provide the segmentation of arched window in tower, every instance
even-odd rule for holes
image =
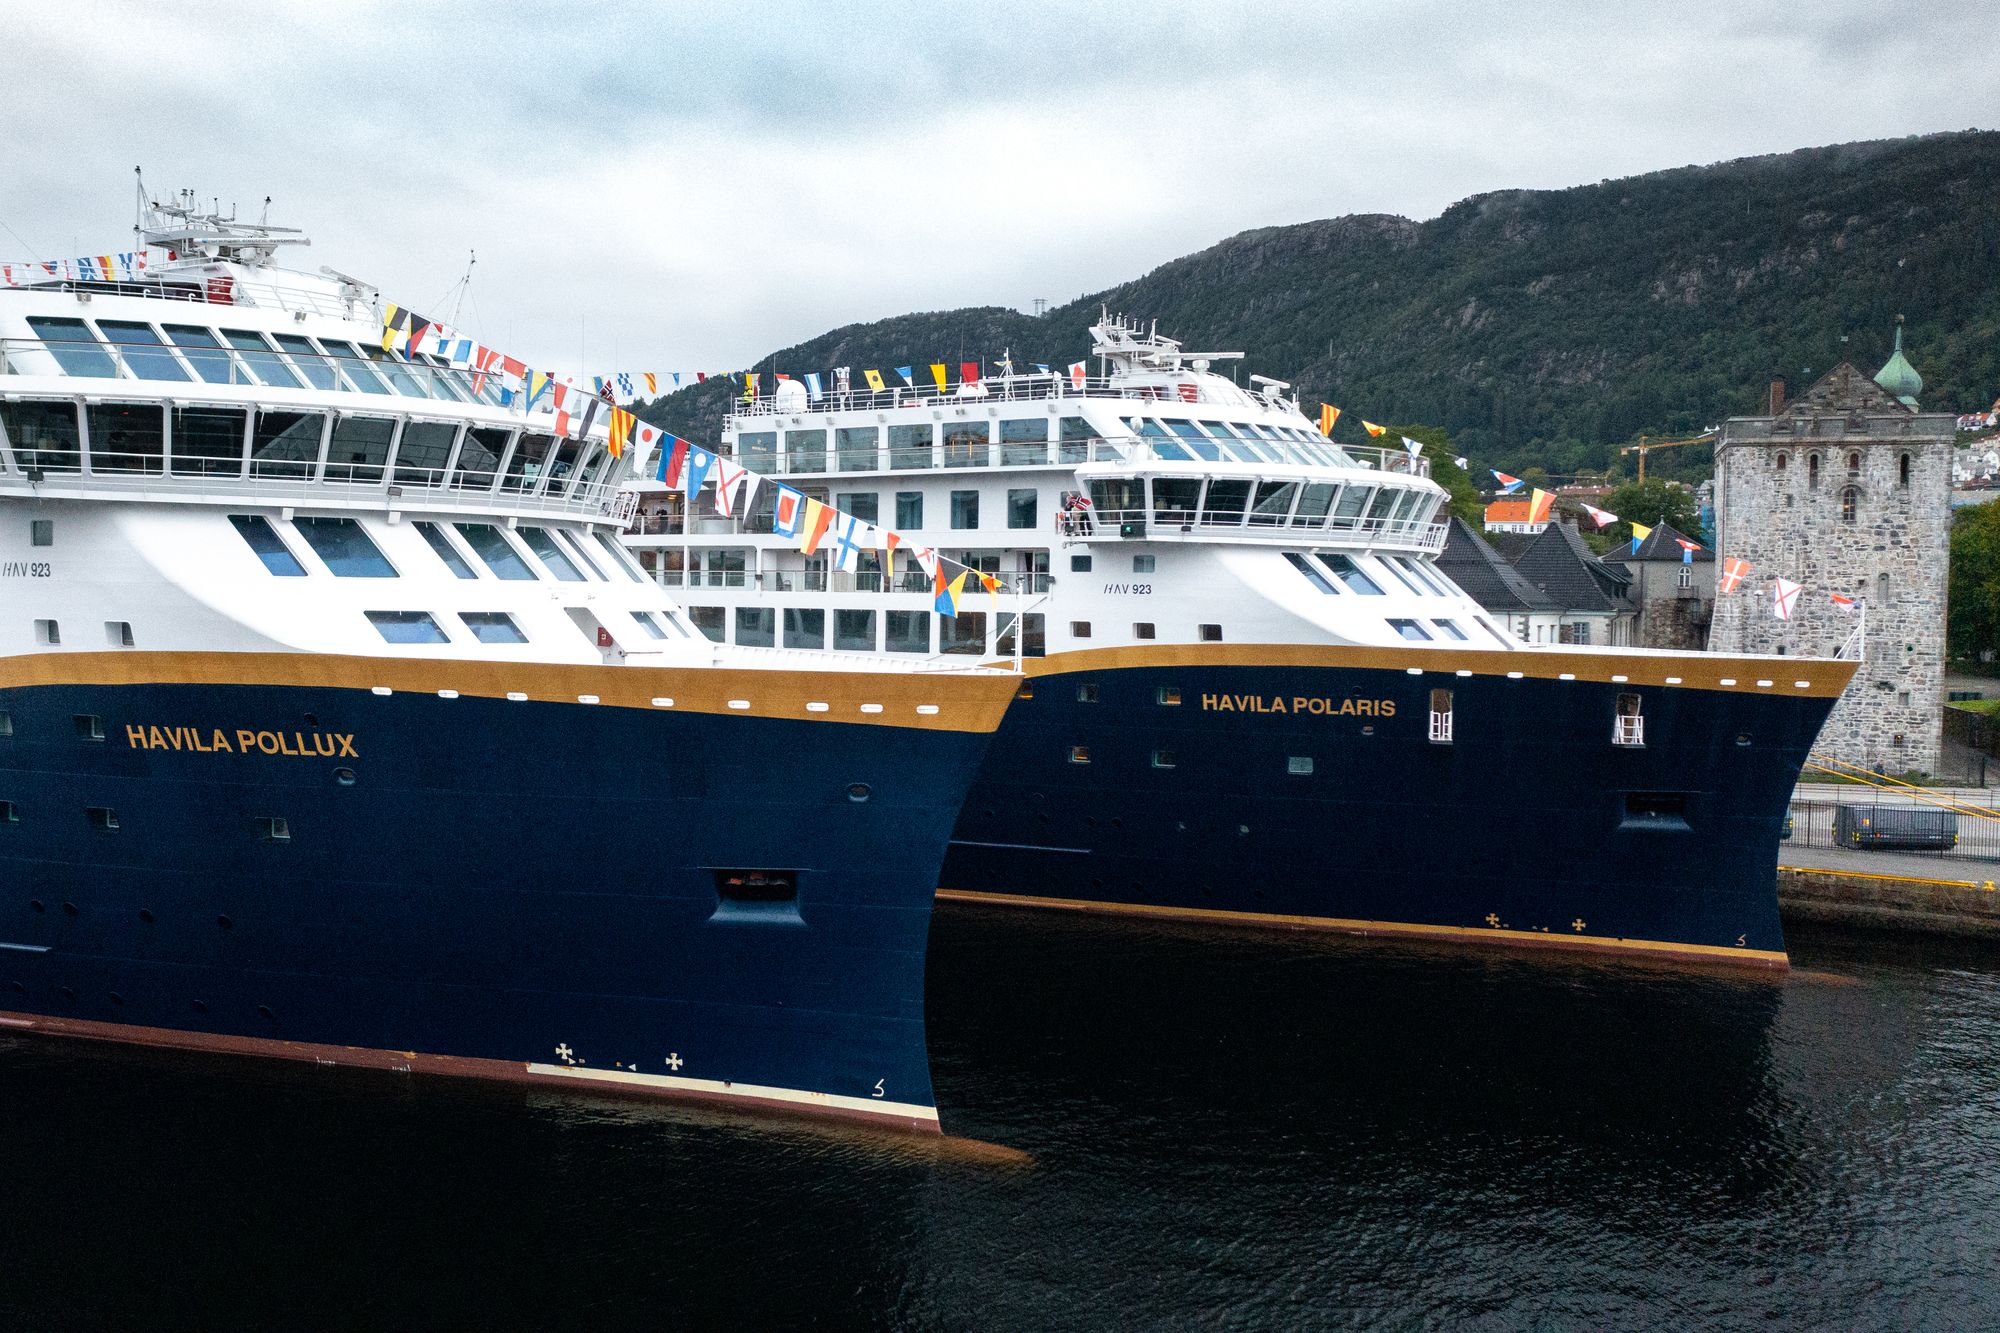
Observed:
[[[1885,608],[1889,605],[1890,597],[1890,582],[1889,575],[1885,572],[1876,575],[1876,588],[1875,605],[1879,608]]]
[[[1905,452],[1899,455],[1899,468],[1898,485],[1907,487],[1910,481],[1911,457],[1909,453]]]
[[[1855,522],[1858,504],[1858,488],[1850,485],[1842,490],[1840,498],[1840,516],[1843,523],[1851,524]]]
[[[1816,489],[1819,480],[1821,457],[1816,451],[1808,456],[1808,486]]]
[[[1787,470],[1788,464],[1788,453],[1781,451],[1776,454],[1775,461],[1775,468],[1779,473],[1783,473]]]
[[[1851,451],[1847,457],[1847,472],[1850,477],[1856,477],[1860,475],[1861,469],[1861,454],[1857,451]]]

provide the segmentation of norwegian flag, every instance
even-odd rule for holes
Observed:
[[[1718,585],[1719,594],[1726,595],[1734,592],[1748,575],[1753,567],[1750,561],[1740,558],[1730,558],[1724,561],[1722,573]]]

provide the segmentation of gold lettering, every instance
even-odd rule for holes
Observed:
[[[344,734],[336,733],[334,737],[340,747],[338,757],[359,757],[352,743],[353,738],[352,734]]]
[[[248,753],[256,743],[256,732],[239,728],[236,732],[237,749],[244,753]]]
[[[293,748],[287,741],[284,735],[280,733],[279,738],[280,754],[292,757],[300,757],[301,751]],[[293,733],[293,737],[296,738],[297,733]]]
[[[1218,707],[1217,700],[1217,696],[1210,694],[1203,694],[1201,707],[1205,710],[1216,710]]]
[[[233,752],[228,740],[223,731],[219,729],[213,729],[210,748],[214,751],[223,752]]]
[[[261,752],[274,755],[280,753],[281,747],[278,737],[274,733],[267,731],[256,732],[256,744]]]
[[[1396,705],[1394,700],[1383,700],[1381,703],[1381,716],[1385,717],[1392,717],[1395,715]]]
[[[1284,699],[1281,697],[1274,697],[1271,701],[1272,706],[1271,711],[1278,713],[1288,713]]]
[[[150,726],[149,731],[149,741],[148,748],[167,748],[166,740],[157,726]]]
[[[316,732],[312,739],[316,754],[326,757],[332,757],[335,752],[331,739],[323,733]]]
[[[1291,711],[1296,714],[1308,711],[1309,704],[1317,703],[1317,700],[1309,700],[1305,697],[1295,695],[1292,700],[1292,706]]]
[[[129,748],[148,748],[144,728],[128,724],[126,728]]]

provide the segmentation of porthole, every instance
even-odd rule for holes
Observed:
[[[65,901],[62,905],[62,909],[65,915],[74,918],[80,916],[80,909],[72,902]]]
[[[127,1002],[120,992],[112,991],[108,993],[108,997],[115,1006],[122,1006]]]
[[[208,1006],[204,1000],[196,999],[191,1002],[191,1007],[193,1011],[199,1014],[206,1014],[208,1011]]]
[[[141,909],[137,912],[142,923],[151,924],[155,922],[156,918],[154,913],[149,909]]]
[[[1156,692],[1156,703],[1160,706],[1178,706],[1181,702],[1181,690],[1176,687],[1159,687]]]
[[[1739,733],[1735,739],[1736,745],[1748,747],[1753,742],[1750,733]]]
[[[224,930],[232,929],[234,924],[232,918],[225,914],[217,916],[216,921],[217,926]]]
[[[853,783],[846,790],[847,799],[854,803],[863,803],[869,800],[872,794],[872,789],[867,783]]]
[[[275,1014],[271,1007],[261,1004],[257,1006],[257,1011],[258,1015],[267,1021],[275,1021]]]
[[[1077,702],[1090,703],[1099,702],[1099,686],[1093,683],[1077,685]]]
[[[44,903],[39,900],[30,900],[29,905],[32,911],[38,914],[44,913],[46,910]]]
[[[334,780],[341,786],[351,786],[356,783],[356,775],[352,769],[340,766],[333,771]]]
[[[306,727],[311,728],[317,728],[318,724],[317,715],[312,712],[308,712],[303,715],[303,720]]]

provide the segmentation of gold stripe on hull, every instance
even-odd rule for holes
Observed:
[[[1552,949],[1636,958],[1662,958],[1765,969],[1788,969],[1789,955],[1781,951],[1606,937],[1570,936],[1506,928],[1462,927],[1298,915],[1093,901],[939,888],[936,895],[941,900],[1222,924],[1325,931],[1371,937],[1407,938],[1442,942]]]

